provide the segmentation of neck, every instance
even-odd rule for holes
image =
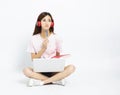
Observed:
[[[50,33],[49,30],[43,30],[41,31],[41,35],[44,39],[45,38],[49,37]]]

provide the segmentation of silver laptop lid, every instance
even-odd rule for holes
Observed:
[[[65,63],[65,59],[60,59],[62,58],[58,59],[56,58],[50,59],[46,59],[41,58],[37,59],[33,59],[33,70],[36,72],[60,72],[64,70]]]

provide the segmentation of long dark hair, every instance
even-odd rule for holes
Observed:
[[[49,15],[51,18],[51,20],[54,24],[54,21],[51,14],[48,12],[43,12],[38,16],[37,20],[36,24],[38,21],[41,21],[45,16]],[[37,23],[36,25],[35,23],[35,27],[33,35],[35,35],[41,33],[41,26],[37,26]],[[54,33],[54,26],[52,27],[50,27],[49,31],[53,33]]]

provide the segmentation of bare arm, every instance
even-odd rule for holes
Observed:
[[[31,53],[31,57],[33,61],[34,58],[40,58],[45,51],[47,49],[41,49],[37,54],[33,53]]]
[[[31,57],[33,61],[34,58],[40,58],[45,51],[46,51],[48,42],[48,39],[45,39],[42,44],[41,50],[37,53],[31,53]]]

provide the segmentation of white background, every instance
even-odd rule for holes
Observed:
[[[120,5],[120,0],[58,0],[18,0],[5,0],[0,2],[0,52],[1,62],[0,71],[2,82],[1,80],[2,85],[0,87],[5,87],[5,90],[7,85],[4,86],[4,82],[8,81],[7,84],[13,84],[14,89],[16,86],[14,80],[17,76],[22,75],[22,70],[24,67],[29,65],[30,61],[30,56],[26,52],[27,46],[34,30],[35,23],[39,14],[44,11],[50,12],[54,18],[55,24],[55,32],[62,37],[63,41],[63,53],[70,53],[72,56],[68,61],[76,66],[76,72],[71,76],[71,80],[76,81],[78,85],[81,85],[81,81],[92,84],[82,87],[86,89],[83,89],[80,93],[78,89],[76,92],[84,95],[91,94],[90,95],[118,95],[120,94],[119,90],[120,78]],[[100,85],[101,83],[99,82],[100,88],[96,88],[97,84],[92,83],[93,82],[99,80],[109,82],[105,85]],[[89,87],[94,87],[98,90],[99,89],[101,93],[98,94],[93,89],[90,91]],[[107,90],[101,89],[106,85]],[[71,88],[74,91],[78,86]],[[75,94],[68,91],[67,94]],[[9,94],[8,91],[4,93]],[[88,80],[86,82],[82,80]],[[21,78],[19,76],[18,80]],[[18,85],[21,85],[19,82]],[[26,84],[22,85],[23,87]],[[7,90],[9,91],[9,87]],[[87,93],[85,94],[84,91]]]

